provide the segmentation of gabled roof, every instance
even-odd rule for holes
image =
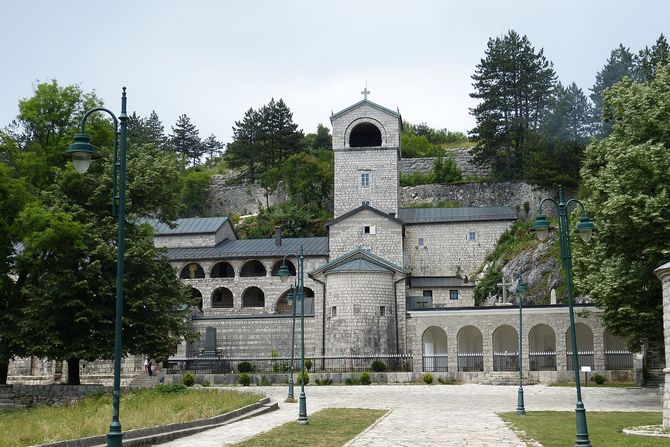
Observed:
[[[156,236],[175,235],[198,234],[214,233],[220,229],[228,220],[228,217],[220,217],[196,218],[188,218],[178,219],[175,228],[171,228],[166,224],[155,219],[147,219],[143,221],[149,224],[154,228]]]
[[[320,273],[345,272],[382,272],[386,271],[390,273],[408,273],[404,268],[370,252],[361,248],[357,248],[321,266],[309,273],[310,275]]]
[[[326,223],[326,227],[334,224],[340,222],[345,219],[362,211],[367,210],[375,213],[387,219],[397,223],[400,225],[403,225],[403,221],[389,214],[379,210],[371,206],[367,205],[362,205]]]
[[[335,119],[363,105],[368,105],[383,112],[391,115],[400,119],[401,115],[397,112],[389,109],[366,99],[360,101],[336,113],[332,114],[330,118],[331,122]]]
[[[478,221],[507,220],[517,220],[517,215],[515,209],[511,207],[466,207],[462,208],[399,208],[399,217],[404,223],[409,225],[413,224]]]
[[[174,248],[167,249],[167,256],[172,261],[183,260],[219,259],[242,258],[269,257],[283,256],[289,253],[298,254],[302,244],[305,256],[328,256],[328,237],[312,237],[310,238],[282,238],[281,245],[277,246],[274,238],[269,239],[225,240],[214,247]]]

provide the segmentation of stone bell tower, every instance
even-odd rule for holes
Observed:
[[[363,205],[367,205],[385,213],[397,216],[399,204],[399,184],[398,163],[400,156],[400,138],[402,123],[400,114],[377,104],[367,99],[368,92],[367,87],[361,92],[365,99],[331,116],[335,170],[334,177],[334,218]]]

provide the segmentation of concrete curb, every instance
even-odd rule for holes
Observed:
[[[278,409],[278,402],[272,402],[268,396],[257,402],[225,414],[205,419],[145,428],[130,430],[123,433],[123,445],[127,447],[136,447],[162,443],[224,425],[237,421],[273,411]],[[91,437],[38,445],[30,447],[94,447],[106,445],[106,435]]]

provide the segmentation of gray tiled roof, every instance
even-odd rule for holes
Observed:
[[[280,246],[275,245],[275,239],[225,240],[215,247],[181,248],[172,248],[167,250],[167,255],[170,260],[188,260],[263,257],[274,257],[283,256],[289,253],[298,255],[302,243],[305,256],[328,256],[328,237],[312,237],[310,238],[283,238]]]
[[[465,207],[461,208],[400,208],[398,217],[407,224],[433,223],[442,222],[490,221],[491,220],[516,220],[517,216],[516,211],[510,207]]]
[[[366,99],[364,99],[338,112],[331,115],[331,121],[336,118],[360,106],[361,105],[366,104],[372,107],[384,112],[400,118],[399,112],[394,111],[371,101]]]
[[[228,217],[209,217],[207,218],[188,218],[178,219],[176,223],[178,225],[174,228],[171,228],[167,225],[154,219],[147,219],[145,222],[151,225],[155,230],[156,236],[167,235],[189,234],[206,233],[215,233],[228,219]]]
[[[359,272],[386,272],[393,271],[389,268],[387,268],[364,259],[355,259],[351,261],[341,265],[335,267],[330,270],[330,272],[350,272],[354,271]]]
[[[475,286],[471,283],[466,283],[459,277],[411,277],[410,284],[412,288],[421,288],[444,287],[454,287]]]

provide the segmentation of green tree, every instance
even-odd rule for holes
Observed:
[[[401,142],[402,156],[405,158],[432,157],[444,155],[444,150],[440,147],[430,142],[425,135],[416,135],[412,133],[407,133],[403,132],[401,136]]]
[[[224,146],[221,142],[217,140],[214,134],[210,134],[203,142],[204,152],[207,156],[209,160],[210,159],[220,156],[223,152]]]
[[[636,74],[635,63],[635,58],[629,49],[620,44],[618,48],[612,50],[611,54],[602,70],[597,73],[594,85],[591,89],[591,93],[590,97],[593,103],[594,122],[596,123],[596,132],[603,137],[608,135],[611,130],[611,122],[607,116],[607,112],[604,106],[604,94],[606,90],[627,76],[634,79]]]
[[[304,146],[308,148],[315,149],[323,149],[332,150],[332,136],[329,128],[325,126],[319,122],[316,133],[305,134]]]
[[[172,128],[172,133],[170,137],[170,142],[174,151],[183,156],[186,160],[190,160],[191,166],[196,166],[204,153],[204,148],[199,135],[199,131],[186,114],[183,114],[178,117],[177,123]]]
[[[129,116],[127,137],[130,146],[150,144],[160,148],[165,148],[167,139],[164,133],[164,129],[163,125],[155,111],[152,111],[148,118],[142,118],[134,112]]]
[[[647,83],[636,82],[627,77],[606,92],[604,106],[610,110],[613,118],[612,132],[606,139],[594,141],[588,145],[582,172],[583,189],[589,195],[588,208],[597,226],[598,231],[589,245],[575,244],[575,273],[579,289],[589,294],[599,308],[604,310],[603,321],[616,334],[627,338],[634,350],[646,345],[663,353],[662,296],[660,283],[652,271],[670,258],[670,157],[670,67],[663,67],[658,70],[654,79]]]
[[[433,173],[435,182],[444,184],[456,182],[462,180],[462,172],[456,164],[451,156],[447,156],[446,158],[442,157],[438,157],[434,162]]]
[[[670,64],[670,46],[662,33],[652,47],[646,47],[638,53],[636,61],[638,79],[645,81],[648,81],[654,78],[658,69],[663,66]]]
[[[325,209],[312,205],[298,205],[289,201],[262,209],[257,216],[249,217],[240,222],[236,230],[241,239],[252,239],[273,237],[275,226],[282,226],[284,237],[303,237],[326,236],[326,230],[325,223],[332,217]]]
[[[477,143],[473,151],[477,162],[489,164],[498,178],[505,179],[518,179],[523,177],[522,165],[525,157],[530,148],[529,139],[529,132],[539,127],[551,97],[556,77],[552,63],[545,58],[542,49],[537,53],[526,36],[522,37],[512,30],[501,38],[489,39],[484,59],[477,66],[472,78],[475,91],[470,96],[481,101],[471,112],[478,123],[471,133]]]
[[[190,169],[183,174],[182,181],[181,200],[182,208],[180,212],[180,217],[204,217],[208,213],[206,212],[212,180],[212,175],[208,170],[194,169]]]
[[[332,151],[321,149],[312,154],[304,153],[294,154],[286,160],[282,167],[282,177],[287,191],[291,200],[298,205],[312,204],[319,206],[324,202],[324,198],[330,198],[332,190],[332,185],[334,180]]]

